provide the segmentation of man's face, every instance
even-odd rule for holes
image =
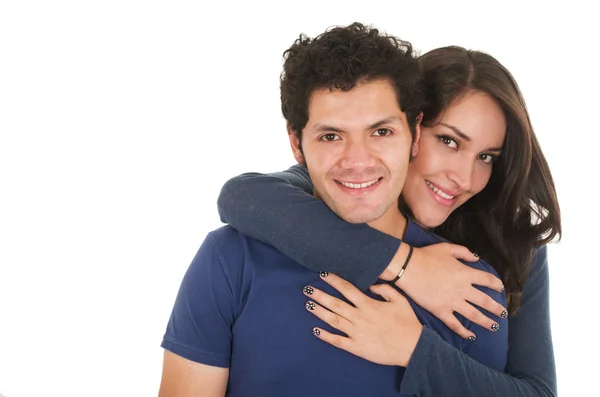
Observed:
[[[315,192],[338,216],[351,223],[386,222],[399,215],[397,204],[407,173],[412,138],[405,114],[400,109],[393,86],[387,80],[375,80],[360,84],[350,91],[322,89],[315,90],[310,97],[308,111],[309,119],[303,132],[301,153],[296,135],[290,134],[290,141],[297,161],[306,165],[315,188]],[[416,144],[413,150],[416,155]]]

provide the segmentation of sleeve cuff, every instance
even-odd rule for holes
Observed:
[[[202,352],[179,343],[166,336],[161,343],[161,347],[171,352],[188,360],[207,365],[216,367],[229,368],[230,364],[229,359],[222,357],[216,356],[210,353]]]
[[[418,395],[420,392],[420,385],[426,376],[427,366],[431,352],[440,349],[440,343],[444,343],[439,335],[432,330],[424,326],[420,337],[415,348],[408,366],[405,371],[401,385],[401,394]]]

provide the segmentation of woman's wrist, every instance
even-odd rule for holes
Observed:
[[[400,365],[407,368],[409,364],[422,336],[423,332],[423,324],[417,323],[413,329],[412,334],[406,339],[406,343],[410,345],[407,346],[407,360]]]
[[[380,276],[381,279],[387,281],[391,281],[397,277],[401,270],[409,255],[410,247],[407,243],[402,243],[394,256],[386,268]],[[401,289],[404,283],[405,284],[406,275],[407,271],[405,271],[401,278],[396,281],[395,285]]]

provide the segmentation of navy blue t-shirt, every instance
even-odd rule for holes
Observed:
[[[337,332],[303,308],[307,298],[301,291],[304,286],[311,285],[338,297],[342,296],[322,280],[317,273],[300,266],[271,246],[245,236],[228,226],[210,232],[191,264],[182,282],[162,344],[163,348],[190,360],[208,365],[229,368],[227,396],[366,396],[398,396],[405,368],[375,364],[332,346],[313,336],[311,331],[314,326]],[[461,317],[461,322],[478,335],[476,342],[466,341],[445,326],[441,321],[409,300],[418,318],[425,327],[424,335],[432,331],[440,335],[443,340],[485,365],[500,371],[504,370],[508,348],[508,321],[486,312],[500,325],[498,332],[485,330]],[[404,241],[417,247],[424,246],[444,241],[409,221]],[[506,304],[506,294],[482,289],[502,305]],[[491,266],[479,261],[468,265],[496,274]],[[380,298],[367,292],[371,297]]]

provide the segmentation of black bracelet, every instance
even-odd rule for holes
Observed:
[[[413,246],[409,245],[409,252],[405,262],[398,275],[389,283],[393,285],[397,282],[403,274],[411,258],[413,251]]]

